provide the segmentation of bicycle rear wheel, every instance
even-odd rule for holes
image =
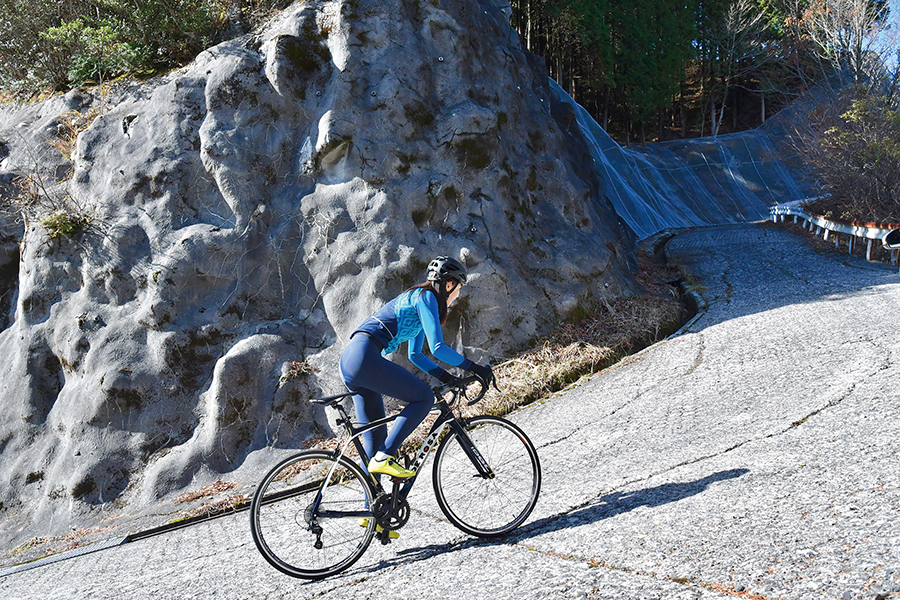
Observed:
[[[290,576],[308,579],[319,579],[333,575],[349,567],[365,552],[375,533],[375,524],[370,508],[374,495],[366,476],[359,467],[343,456],[336,460],[330,452],[308,449],[282,461],[263,478],[254,495],[251,505],[251,529],[254,542],[265,559],[278,570]],[[369,518],[366,526],[360,526],[362,518]]]
[[[522,524],[529,516],[536,504],[541,487],[541,471],[538,457],[534,446],[522,430],[510,422],[498,417],[482,416],[469,420],[466,426],[466,434],[493,472],[493,478],[482,477],[471,459],[463,449],[466,440],[453,431],[443,439],[436,453],[433,469],[433,484],[438,504],[442,511],[453,524],[464,532],[480,537],[496,537],[504,535]]]

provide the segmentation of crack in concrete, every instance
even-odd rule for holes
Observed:
[[[844,393],[779,431],[747,439],[716,453],[684,461],[653,473],[645,477],[631,480],[569,509],[547,518],[562,519],[590,506],[600,498],[616,492],[623,491],[635,485],[675,470],[679,468],[722,456],[753,442],[775,438],[801,426],[809,420],[827,410],[838,406],[853,393],[857,385],[854,381]],[[555,554],[553,555],[573,561],[585,562],[592,566],[601,566],[637,575],[649,576],[659,579],[655,574],[649,574],[631,570],[627,567],[619,566],[610,566],[592,557],[565,557]],[[541,528],[543,523],[535,523],[520,528],[515,535],[528,534]],[[663,579],[679,583],[701,587],[707,587],[714,584],[693,582],[689,581],[683,582],[670,577],[664,577]],[[526,547],[522,541],[512,541],[507,545]],[[557,440],[548,445],[562,440]]]
[[[694,362],[690,368],[685,372],[685,376],[690,375],[701,365],[704,359],[705,342],[705,338],[702,333],[695,334],[699,337],[697,354],[695,358]]]
[[[536,449],[548,448],[564,441],[567,441],[575,435],[587,429],[596,428],[596,421],[591,422],[583,425],[572,430],[568,433],[556,439],[535,446]],[[643,392],[638,392],[638,394],[631,400],[625,402],[598,420],[601,421],[609,418],[616,414],[636,400],[639,399]]]

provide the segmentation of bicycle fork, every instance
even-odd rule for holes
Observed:
[[[492,479],[496,476],[490,466],[478,450],[469,437],[462,424],[457,421],[452,421],[450,424],[451,429],[456,433],[458,442],[462,450],[471,461],[478,472],[478,475],[484,479]]]

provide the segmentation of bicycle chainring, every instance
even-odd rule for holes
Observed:
[[[408,501],[404,499],[399,501],[398,505],[392,510],[392,497],[386,494],[376,498],[372,505],[372,511],[377,524],[384,529],[391,530],[397,530],[403,527],[408,521],[411,514],[411,510]]]

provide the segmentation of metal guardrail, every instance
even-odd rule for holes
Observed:
[[[803,227],[816,234],[821,234],[826,242],[833,235],[835,240],[835,247],[839,248],[841,234],[847,237],[849,253],[853,253],[856,239],[863,239],[866,243],[866,259],[871,261],[874,243],[880,240],[882,248],[891,251],[891,263],[896,265],[900,248],[900,227],[894,224],[849,223],[833,221],[817,215],[810,214],[804,209],[804,205],[818,198],[811,198],[774,206],[769,209],[771,219],[775,222],[784,222],[786,217],[793,217],[795,224],[804,221]]]

